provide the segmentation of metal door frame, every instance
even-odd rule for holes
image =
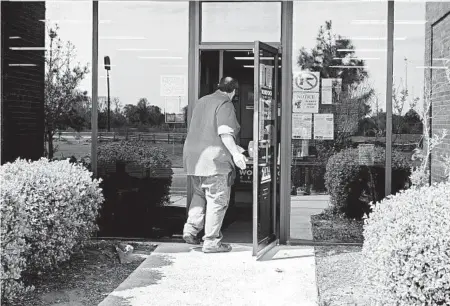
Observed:
[[[280,172],[280,211],[279,244],[285,244],[289,241],[290,225],[290,184],[291,180],[290,159],[282,157],[291,155],[291,145],[292,121],[291,114],[292,106],[290,102],[292,98],[292,69],[293,25],[293,1],[281,1],[281,42],[269,42],[268,44],[281,50],[282,57],[281,64],[281,75],[282,85],[280,82],[281,100],[281,134],[280,149],[281,153]],[[210,43],[201,42],[201,1],[191,1],[189,4],[189,35],[188,92],[188,116],[187,121],[189,126],[192,115],[192,111],[196,101],[199,97],[200,79],[200,67],[199,56],[200,50],[222,50],[227,49],[234,50],[253,49],[255,42],[232,42]],[[188,179],[187,189],[187,207],[192,199],[192,187]]]
[[[275,102],[275,117],[275,135],[278,133],[278,91],[279,89],[278,74],[278,57],[282,54],[281,50],[263,42],[259,41],[255,41],[254,46],[254,105],[253,128],[253,139],[254,143],[253,150],[254,154],[253,163],[253,220],[252,229],[253,233],[253,256],[261,257],[274,246],[278,244],[279,240],[279,232],[277,228],[277,218],[279,218],[276,212],[277,208],[277,163],[278,145],[275,137],[273,157],[273,163],[272,167],[274,167],[275,172],[272,178],[273,185],[271,199],[273,206],[271,212],[273,219],[271,226],[273,232],[271,233],[261,241],[261,246],[258,237],[259,186],[260,188],[259,179],[259,136],[261,110],[260,109],[260,66],[261,62],[260,58],[260,51],[263,50],[274,54],[274,70],[273,74],[275,78],[274,89],[272,92],[272,98]]]

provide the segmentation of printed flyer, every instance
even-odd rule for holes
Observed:
[[[312,114],[293,113],[292,116],[292,139],[300,139],[304,140],[313,138],[312,137]]]
[[[315,114],[314,117],[314,139],[319,140],[333,140],[334,138],[334,121],[333,114]]]

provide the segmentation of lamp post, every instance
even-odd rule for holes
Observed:
[[[111,70],[111,67],[110,60],[109,56],[105,56],[104,59],[104,63],[105,69],[107,73],[107,131],[110,132],[110,87],[109,74],[109,70]]]

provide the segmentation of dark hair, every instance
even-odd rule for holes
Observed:
[[[220,81],[218,85],[218,89],[221,91],[228,93],[230,93],[238,89],[238,81],[231,77],[223,77]]]

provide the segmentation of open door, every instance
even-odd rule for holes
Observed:
[[[279,126],[278,121],[279,77],[279,53],[278,49],[266,44],[256,41],[254,48],[254,104],[253,137],[253,247],[253,255],[259,257],[276,245],[278,240],[278,218],[277,209],[279,198],[277,195],[277,189],[278,173],[277,169],[279,148],[278,132]]]

